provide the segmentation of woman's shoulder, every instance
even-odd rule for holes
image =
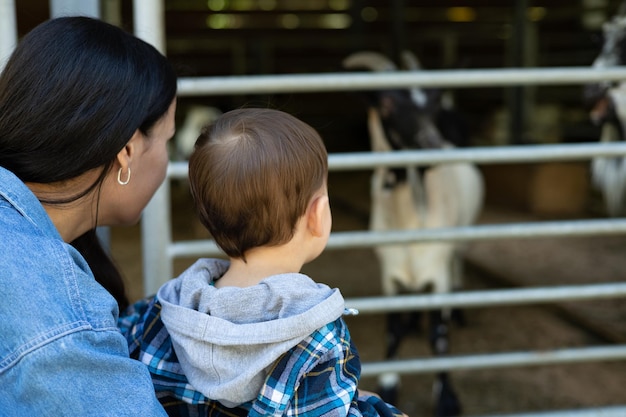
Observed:
[[[9,208],[0,217],[0,235],[7,238],[0,243],[0,289],[4,298],[0,308],[0,332],[3,336],[3,342],[0,348],[0,357],[9,358],[8,367],[13,365],[12,357],[17,361],[29,352],[45,348],[60,338],[90,331],[116,330],[115,316],[117,305],[109,293],[97,283],[83,259],[72,247],[61,240],[59,236],[42,233],[40,229],[29,226],[30,222],[22,215]]]

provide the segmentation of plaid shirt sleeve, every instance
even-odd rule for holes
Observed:
[[[360,361],[357,350],[352,343],[346,323],[341,318],[315,332],[282,356],[275,364],[265,382],[257,399],[252,403],[249,416],[283,415],[288,416],[399,416],[403,415],[398,409],[383,402],[380,398],[373,396],[358,396],[357,385],[360,374]]]

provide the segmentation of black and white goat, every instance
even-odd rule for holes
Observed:
[[[484,188],[482,176],[474,165],[467,163],[447,163],[422,168],[410,167],[399,169],[379,167],[374,170],[371,182],[371,208],[370,229],[375,230],[388,230],[455,227],[469,225],[474,222],[482,207]],[[441,94],[437,91],[414,88],[403,90],[369,91],[368,126],[372,151],[388,151],[414,149],[442,149],[454,147],[452,143],[462,139],[463,130],[454,128],[455,124],[445,117],[453,114],[441,106]],[[461,245],[455,242],[425,242],[406,245],[388,245],[375,248],[381,269],[383,291],[385,295],[431,291],[437,293],[447,293],[461,287]],[[460,404],[446,373],[439,373],[434,386],[436,416],[455,416],[460,414]],[[396,65],[386,57],[374,52],[358,52],[344,59],[343,66],[349,70],[397,71]],[[448,354],[448,327],[449,311],[432,311],[430,317],[430,343],[435,356]],[[388,335],[387,358],[396,357],[399,345],[409,326],[418,327],[414,314],[408,319],[403,314],[393,313],[388,316]],[[379,379],[381,397],[392,403],[396,401],[399,376],[394,374],[384,374]],[[404,53],[403,58],[405,68],[419,71],[419,63],[411,53]]]
[[[591,108],[590,117],[593,123],[601,127],[601,142],[613,142],[625,140],[626,124],[626,83],[608,82],[586,85],[584,92],[585,100]],[[593,159],[591,165],[592,184],[602,193],[607,211],[610,216],[621,216],[626,215],[626,158],[622,157],[613,158],[599,157]],[[602,68],[626,65],[626,2],[623,2],[616,16],[603,24],[603,43],[602,50],[593,63],[593,67]]]

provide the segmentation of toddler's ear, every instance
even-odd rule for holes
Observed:
[[[322,195],[313,199],[307,211],[307,228],[312,235],[316,237],[320,237],[324,235],[325,229],[325,210],[329,202],[328,195]]]

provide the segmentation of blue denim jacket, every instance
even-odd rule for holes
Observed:
[[[127,343],[116,326],[118,313],[117,304],[111,295],[96,282],[88,266],[80,254],[62,239],[38,200],[24,184],[9,171],[0,168],[0,300],[0,416],[166,416],[165,412],[157,401],[149,373],[144,364],[129,358]]]

